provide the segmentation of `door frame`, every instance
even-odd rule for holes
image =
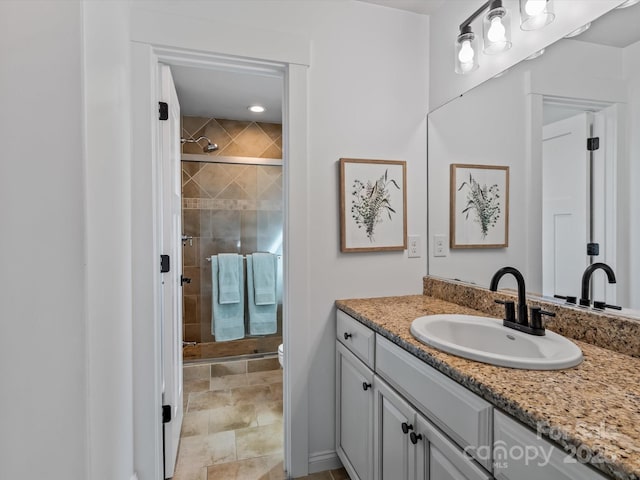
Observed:
[[[550,81],[545,72],[527,72],[524,81],[524,92],[527,112],[525,126],[526,133],[525,144],[526,154],[524,160],[525,171],[529,180],[523,193],[526,199],[525,215],[528,220],[526,228],[526,256],[527,285],[534,291],[542,291],[542,248],[541,233],[538,226],[542,223],[542,178],[541,174],[542,146],[543,103],[545,99],[584,105],[617,105],[616,111],[613,117],[618,125],[614,142],[608,144],[615,150],[616,160],[616,181],[622,180],[624,175],[628,175],[628,161],[624,144],[624,123],[626,95],[627,88],[624,80],[603,79],[574,74],[564,75],[562,79]],[[627,203],[628,194],[619,189],[616,198],[618,212],[613,214],[618,225],[622,225],[621,220],[625,214],[621,211]],[[618,287],[628,283],[629,274],[626,266],[619,264],[616,273],[619,281]],[[621,244],[623,236],[618,235],[615,245],[618,252],[623,252],[625,245]],[[617,294],[621,295],[621,288],[617,288]]]
[[[207,29],[207,35],[215,37],[195,40],[191,33],[201,27],[196,19],[169,17],[144,11],[133,15],[131,51],[132,86],[131,92],[132,138],[132,181],[133,383],[134,467],[140,480],[158,480],[162,477],[161,370],[161,344],[159,318],[160,286],[158,236],[158,178],[157,163],[159,144],[156,132],[158,79],[157,66],[159,62],[170,65],[178,64],[206,68],[225,68],[257,73],[276,72],[284,78],[283,107],[283,181],[284,195],[283,262],[284,285],[283,292],[283,336],[285,355],[283,400],[285,449],[284,466],[289,476],[306,476],[309,467],[308,382],[309,365],[307,347],[310,295],[309,286],[308,217],[307,92],[307,68],[309,64],[310,42],[297,36],[287,39],[291,49],[282,48],[283,33],[274,31],[272,37],[263,33],[260,42],[247,43],[246,39],[255,37],[236,25],[230,28]],[[157,35],[163,32],[172,32],[169,39]],[[239,44],[245,49],[241,56],[237,50]]]
[[[600,163],[605,176],[603,183],[604,191],[601,198],[604,202],[603,215],[606,223],[599,224],[596,232],[604,241],[605,248],[600,251],[600,259],[595,260],[605,262],[615,270],[618,283],[614,285],[604,284],[605,294],[608,303],[616,303],[620,301],[624,304],[628,304],[628,295],[623,286],[628,284],[628,273],[623,263],[618,262],[618,253],[625,250],[620,248],[623,235],[619,235],[620,218],[619,205],[624,205],[626,192],[617,187],[626,170],[625,165],[627,159],[624,143],[624,119],[625,113],[624,104],[607,89],[598,91],[590,90],[589,98],[580,98],[567,95],[558,95],[557,92],[548,91],[530,95],[530,100],[535,106],[536,113],[531,125],[541,127],[532,137],[538,135],[539,144],[535,148],[536,153],[532,154],[532,161],[542,166],[542,131],[544,106],[547,104],[570,107],[575,110],[593,115],[592,125],[597,124],[600,136],[604,137],[599,150],[594,152],[594,159]],[[542,272],[540,272],[540,291],[542,291]],[[536,173],[542,179],[541,168]],[[539,184],[541,198],[542,180]]]

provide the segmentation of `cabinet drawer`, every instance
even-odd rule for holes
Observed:
[[[536,480],[542,478],[547,478],[557,480],[605,480],[605,477],[586,465],[579,463],[565,451],[539,436],[531,430],[497,410],[494,415],[494,434],[495,438],[494,451],[494,470],[495,478],[501,480]]]
[[[337,310],[337,339],[352,352],[370,368],[373,369],[375,360],[375,334],[373,331],[342,311]]]
[[[468,450],[481,465],[491,471],[492,465],[490,455],[482,455],[482,452],[491,451],[492,437],[492,406],[487,402],[388,340],[378,335],[376,339],[376,373],[384,378],[407,398],[430,420],[440,428],[463,448],[471,446]]]

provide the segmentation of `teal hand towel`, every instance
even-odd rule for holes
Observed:
[[[238,262],[242,260],[237,254],[218,254],[218,265],[219,271],[218,275],[219,295],[219,304],[232,304],[239,303],[242,297],[240,295],[240,274],[238,267]]]
[[[274,254],[268,253],[252,253],[253,275],[253,282],[255,305],[271,305],[276,303],[276,280],[277,258]]]
[[[236,303],[231,303],[223,304],[219,302],[219,259],[216,255],[211,257],[212,281],[212,333],[215,337],[215,341],[226,341],[244,338],[245,334],[244,313],[244,300]],[[239,281],[238,286],[240,298],[244,299],[244,279],[242,257],[236,256],[236,268]]]
[[[262,335],[273,334],[277,332],[277,302],[267,305],[256,305],[253,285],[254,277],[254,268],[252,255],[247,255],[247,280],[248,286],[247,290],[249,318],[249,335]],[[273,261],[276,262],[277,258],[273,255]]]

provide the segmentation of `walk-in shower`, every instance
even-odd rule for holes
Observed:
[[[192,281],[183,287],[183,316],[184,360],[191,361],[255,354],[275,354],[282,343],[282,270],[283,192],[281,159],[272,157],[281,155],[281,125],[225,121],[215,125],[223,125],[231,135],[223,135],[221,131],[215,135],[220,147],[218,151],[208,154],[183,154],[182,169],[183,259],[183,275]],[[219,342],[212,333],[212,291],[211,256],[226,253],[236,253],[244,257],[256,252],[268,252],[278,255],[276,333],[271,335],[251,336],[247,333],[243,339]],[[224,155],[231,150],[234,156]],[[261,153],[270,158],[260,158]]]

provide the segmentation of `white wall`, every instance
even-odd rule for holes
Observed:
[[[588,1],[558,0],[554,1],[556,17],[554,22],[537,31],[522,31],[519,27],[519,13],[518,0],[506,0],[502,3],[511,13],[511,28],[513,45],[511,49],[499,55],[485,55],[480,53],[479,60],[480,68],[467,76],[454,73],[454,46],[459,30],[459,25],[472,13],[477,9],[480,3],[474,0],[450,1],[431,16],[430,59],[430,108],[434,109],[489,79],[505,69],[516,64],[533,53],[561,38],[568,33],[605,13],[615,6],[621,4],[622,0],[592,0]],[[472,25],[474,33],[479,36],[479,44],[481,49],[482,25],[481,15]]]
[[[86,183],[87,287],[87,339],[88,355],[90,480],[129,480],[133,472],[132,353],[131,208],[130,98],[128,8],[126,2],[106,2],[86,1],[84,5],[84,46]]]
[[[310,177],[311,289],[313,300],[310,310],[308,342],[312,368],[310,374],[310,455],[334,450],[334,358],[335,318],[334,299],[341,298],[397,295],[422,292],[421,278],[426,272],[426,258],[408,259],[405,252],[343,254],[339,252],[338,179],[337,161],[340,157],[407,160],[407,187],[408,233],[421,235],[424,252],[426,236],[426,116],[428,109],[428,18],[386,8],[348,2],[336,4],[324,14],[310,12],[305,23],[313,42],[312,64],[309,73],[309,127]]]
[[[629,155],[630,174],[628,178],[628,187],[631,195],[628,208],[629,244],[630,260],[629,264],[630,278],[630,290],[631,294],[629,308],[640,309],[640,258],[640,254],[637,250],[637,246],[640,245],[640,216],[637,211],[637,207],[640,203],[640,162],[640,137],[637,133],[640,129],[640,41],[624,49],[624,59],[625,75],[628,79],[629,93],[628,111],[630,120],[627,131],[630,140]]]
[[[87,480],[87,357],[85,322],[86,273],[85,206],[83,174],[81,42],[82,10],[79,2],[36,2],[0,1],[0,105],[0,144],[2,151],[0,166],[0,307],[1,311],[0,356],[0,410],[2,429],[0,435],[0,478],[63,478],[71,480]]]
[[[599,46],[572,40],[565,40],[549,48],[543,57],[527,62],[522,62],[502,76],[486,82],[429,114],[429,245],[433,244],[433,235],[449,233],[449,164],[456,163],[499,165],[510,165],[509,248],[490,249],[448,250],[447,257],[434,257],[432,248],[429,253],[429,274],[471,282],[487,287],[492,274],[500,267],[510,265],[521,270],[527,281],[527,289],[532,292],[541,292],[541,245],[542,241],[541,224],[541,113],[540,94],[616,102],[626,102],[622,68],[622,50],[613,47]],[[515,286],[510,277],[504,281],[505,286]],[[627,234],[623,226],[619,234],[624,238]],[[593,61],[599,65],[597,72],[592,69]]]

